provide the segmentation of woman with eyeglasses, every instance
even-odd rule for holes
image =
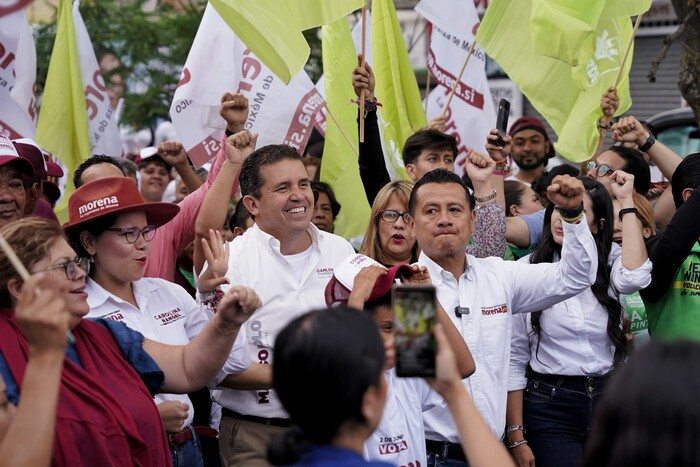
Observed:
[[[159,278],[145,278],[144,273],[150,242],[157,233],[157,228],[172,218],[179,211],[175,204],[155,202],[146,203],[132,181],[126,178],[109,178],[84,185],[72,194],[69,203],[69,222],[63,226],[80,256],[89,258],[92,266],[85,290],[90,311],[88,317],[119,321],[157,342],[173,345],[185,345],[197,336],[207,324],[209,316],[206,306],[199,306],[181,286]],[[202,466],[201,447],[198,435],[212,436],[214,431],[207,427],[192,427],[194,412],[189,397],[184,394],[160,394],[155,398],[160,415],[168,435],[173,464],[179,466]],[[211,242],[207,246],[209,264],[228,261],[228,249],[222,246],[221,233],[212,233]],[[199,281],[210,291],[225,282],[225,278],[213,279],[208,271],[204,271]],[[243,347],[244,333],[240,333],[238,343],[240,358],[246,357]],[[233,365],[236,369],[245,370],[248,358]]]
[[[152,397],[160,391],[186,393],[204,385],[213,378],[226,360],[242,324],[261,303],[252,290],[241,287],[227,293],[220,301],[217,314],[202,330],[199,336],[185,345],[163,345],[111,319],[83,320],[89,311],[86,282],[90,262],[81,258],[69,244],[62,229],[53,222],[31,217],[5,225],[0,231],[32,276],[24,283],[4,251],[0,252],[0,375],[9,402],[18,407],[6,435],[23,441],[15,445],[26,452],[25,460],[35,454],[42,458],[16,463],[4,456],[0,463],[11,465],[47,465],[49,460],[53,466],[172,466],[165,430]],[[31,364],[48,356],[36,343],[36,328],[44,328],[44,340],[50,335],[58,352],[58,361],[46,367],[43,401],[49,417],[55,420],[55,427],[49,423],[31,431],[22,426],[27,420],[21,412],[36,396],[36,379]],[[110,194],[96,200],[87,211],[71,204],[71,224],[80,213],[91,220],[95,210],[126,208],[122,195]],[[57,403],[49,407],[56,390],[53,370],[60,365]],[[166,212],[154,210],[152,220],[158,224]],[[66,341],[66,329],[72,330],[73,342]],[[47,417],[36,420],[47,423]],[[135,191],[137,185],[128,181]]]
[[[623,329],[623,312],[619,299],[620,294],[632,293],[650,284],[651,263],[648,258],[639,222],[634,214],[634,176],[618,170],[609,176],[611,189],[623,208],[619,213],[622,223],[622,234],[625,238],[622,248],[613,242],[614,218],[611,198],[603,185],[587,177],[579,177],[585,188],[582,210],[573,211],[556,210],[552,204],[546,209],[543,240],[530,255],[521,259],[530,263],[549,263],[559,260],[563,243],[562,219],[587,223],[595,241],[598,253],[598,268],[595,282],[591,288],[546,310],[515,316],[513,322],[507,414],[506,443],[520,466],[573,467],[579,464],[599,398],[603,394],[609,376],[626,358],[626,340]]]

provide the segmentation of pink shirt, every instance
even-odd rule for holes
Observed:
[[[146,263],[144,277],[155,277],[174,282],[177,256],[182,249],[195,239],[195,223],[203,200],[209,188],[219,172],[226,157],[224,150],[225,143],[215,157],[206,181],[196,190],[188,195],[179,203],[180,211],[171,221],[158,228],[155,236],[151,242],[150,249]]]

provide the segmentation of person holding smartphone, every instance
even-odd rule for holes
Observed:
[[[372,315],[383,339],[386,351],[386,361],[384,372],[388,387],[387,398],[382,419],[375,430],[364,442],[364,454],[367,459],[385,461],[397,465],[423,465],[427,456],[422,413],[434,407],[446,407],[443,399],[431,389],[425,379],[414,377],[405,378],[397,377],[396,365],[399,352],[395,347],[396,331],[394,311],[392,307],[392,286],[396,277],[405,285],[430,286],[430,278],[423,266],[402,264],[388,269],[366,256],[358,254],[350,256],[335,268],[334,275],[326,289],[326,301],[329,306],[345,304],[354,309],[365,310]],[[445,312],[435,300],[433,294],[433,305],[430,313],[426,313],[425,320],[442,324],[450,346],[455,354],[461,379],[470,376],[475,370],[474,362],[467,346]],[[435,358],[433,352],[433,360],[426,372],[435,375]],[[434,338],[431,325],[430,340]]]

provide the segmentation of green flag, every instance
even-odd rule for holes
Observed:
[[[331,185],[342,208],[335,222],[335,233],[347,238],[363,235],[369,220],[370,209],[365,196],[359,173],[357,149],[358,131],[356,120],[358,111],[357,106],[349,103],[355,96],[352,86],[351,75],[357,61],[347,18],[342,18],[322,28],[322,49],[324,69],[327,110],[333,115],[334,119],[327,115],[326,134],[321,172],[321,180]],[[350,144],[343,135],[338,125],[340,125],[354,145]]]
[[[303,67],[309,55],[310,49],[301,31],[324,24],[345,16],[363,5],[362,0],[334,0],[330,2],[326,0],[209,0],[221,17],[254,54],[276,75],[287,84]]]
[[[613,85],[626,48],[632,36],[632,25],[629,17],[617,18],[601,18],[594,31],[594,42],[582,46],[578,67],[571,67],[563,61],[534,53],[530,24],[532,0],[520,0],[513,2],[506,0],[492,0],[479,28],[476,39],[483,49],[500,65],[552,127],[559,137],[555,147],[558,152],[571,161],[580,162],[589,159],[596,149],[599,137],[596,122],[602,115],[600,108],[600,99],[607,89]],[[632,52],[623,70],[617,91],[620,99],[618,115],[630,108],[629,80]]]
[[[82,161],[90,157],[90,141],[88,131],[88,119],[85,95],[81,74],[77,43],[73,20],[71,0],[59,0],[56,36],[50,60],[37,127],[36,137],[37,143],[60,159],[67,168],[67,172],[70,176]],[[57,216],[62,223],[68,220],[67,205],[69,196],[74,190],[72,179],[69,175],[63,198],[56,208]]]
[[[402,165],[401,151],[407,138],[420,129],[426,127],[427,122],[420,95],[418,86],[392,0],[373,0],[372,5],[371,34],[372,58],[372,66],[376,79],[375,94],[382,105],[378,110],[383,141],[383,150],[392,167],[404,178],[408,178]]]

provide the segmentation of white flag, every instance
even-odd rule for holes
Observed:
[[[275,75],[250,51],[221,18],[214,8],[209,4],[206,8],[199,28],[190,51],[170,109],[171,119],[193,163],[199,167],[215,156],[220,147],[226,123],[219,114],[221,96],[226,92],[240,92],[248,97],[250,113],[244,128],[260,133],[258,147],[270,144],[287,144],[298,149],[302,155],[310,136],[318,110],[326,104],[305,71],[298,72],[287,85]]]
[[[24,12],[20,10],[0,17],[0,133],[6,133],[11,139],[26,138],[35,138],[36,115],[34,88],[36,80],[36,54],[34,40]]]
[[[114,109],[111,107],[104,79],[101,73],[89,35],[79,11],[79,0],[74,0],[73,5],[73,16],[75,32],[80,63],[81,75],[85,93],[88,116],[88,127],[92,154],[106,154],[112,156],[122,156],[122,144],[117,123],[114,114]]]
[[[441,115],[447,102],[447,98],[459,74],[480,22],[472,0],[423,0],[414,8],[431,23],[430,44],[428,59],[428,70],[438,83],[427,98],[427,118],[431,119]],[[467,148],[471,147],[480,152],[485,152],[486,137],[491,129],[496,126],[496,117],[485,71],[486,55],[477,44],[457,88],[447,113],[446,132],[456,137],[459,151],[455,165],[456,171],[461,174],[464,169]]]

